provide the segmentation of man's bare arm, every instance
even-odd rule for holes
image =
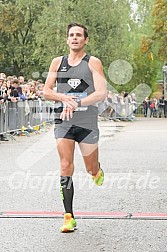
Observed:
[[[106,98],[107,84],[103,71],[103,67],[101,62],[98,58],[91,56],[90,60],[89,61],[89,65],[90,69],[92,72],[94,84],[95,90],[93,93],[86,97],[81,99],[81,105],[84,106],[92,105],[96,103],[97,102],[102,101]]]

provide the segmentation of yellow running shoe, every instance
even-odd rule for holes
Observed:
[[[92,178],[94,182],[97,186],[102,186],[102,185],[104,181],[104,173],[102,169],[100,167],[100,162],[99,165],[99,169],[98,173],[94,176],[92,176]]]
[[[60,228],[60,232],[66,233],[71,232],[73,232],[77,225],[76,220],[73,218],[72,217],[71,213],[66,213],[64,216],[64,223],[62,227]]]

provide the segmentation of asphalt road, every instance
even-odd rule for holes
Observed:
[[[78,228],[74,233],[66,234],[59,233],[59,229],[64,219],[51,216],[50,212],[58,212],[62,213],[63,209],[59,193],[59,160],[53,135],[53,127],[40,134],[33,134],[29,137],[24,136],[16,137],[16,141],[0,143],[0,195],[1,199],[0,206],[0,252],[69,252],[90,252],[94,251],[119,252],[167,252],[167,169],[167,119],[161,118],[139,118],[132,123],[103,121],[99,122],[101,137],[99,145],[101,165],[105,172],[105,184],[100,188],[94,185],[90,177],[85,171],[81,155],[76,145],[74,182],[75,186],[74,212],[80,212],[81,216],[76,214]],[[91,216],[84,218],[86,214],[91,212]],[[23,213],[27,213],[27,218],[23,218]],[[108,218],[105,218],[105,213],[109,213]],[[121,217],[127,215],[132,218]],[[166,218],[159,218],[163,214]],[[114,219],[112,213],[116,214]],[[15,216],[11,217],[15,211]],[[153,214],[157,218],[152,218]]]

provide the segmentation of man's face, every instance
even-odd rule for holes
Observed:
[[[6,89],[6,83],[3,83],[1,87],[2,87],[3,90]]]
[[[24,83],[24,77],[22,76],[20,76],[19,81],[20,83]]]
[[[76,26],[70,28],[67,40],[67,44],[69,45],[70,49],[72,49],[74,51],[79,51],[84,48],[84,47],[88,42],[88,38],[85,39],[84,34],[84,29],[80,27]]]
[[[16,84],[14,81],[13,86],[15,88],[17,88],[19,86],[17,82]]]

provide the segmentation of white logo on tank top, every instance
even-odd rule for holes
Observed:
[[[67,71],[66,65],[65,67],[64,65],[61,69],[61,71]]]
[[[81,81],[80,79],[69,79],[67,83],[74,89],[75,89],[80,85]]]

